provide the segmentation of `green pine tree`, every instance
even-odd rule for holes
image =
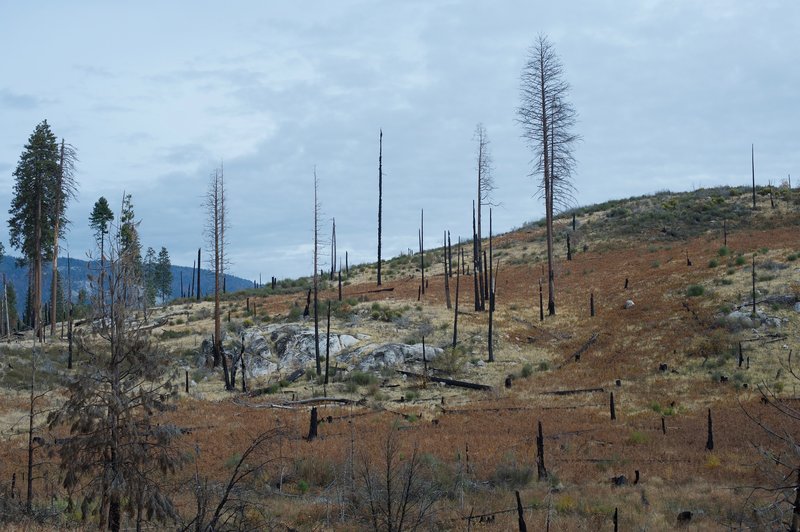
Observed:
[[[171,298],[173,275],[171,269],[171,261],[167,249],[162,246],[157,258],[155,273],[155,280],[156,288],[162,304]]]
[[[36,126],[27,143],[13,174],[16,180],[14,186],[14,194],[9,212],[9,238],[11,246],[21,252],[28,265],[33,267],[31,302],[31,314],[36,332],[41,338],[42,270],[42,262],[51,256],[56,236],[54,230],[56,218],[60,219],[62,228],[67,224],[63,209],[56,209],[54,205],[59,194],[60,152],[56,139],[46,120]]]

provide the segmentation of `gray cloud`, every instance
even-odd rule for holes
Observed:
[[[14,92],[6,88],[0,88],[0,105],[19,110],[30,110],[36,108],[42,103],[40,99],[32,95]]]

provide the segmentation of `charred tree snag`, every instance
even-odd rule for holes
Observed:
[[[752,182],[752,209],[755,210],[756,208],[756,189],[755,182],[754,159],[754,146],[755,145],[751,144],[751,160]]]
[[[378,214],[378,236],[377,259],[377,286],[381,286],[382,282],[381,273],[381,244],[382,222],[382,128],[379,133],[379,166],[378,179],[379,183]]]
[[[201,298],[201,290],[200,286],[201,272],[200,274],[201,266],[201,250],[202,249],[198,248],[197,261],[197,269],[196,276],[197,274],[196,289],[196,298],[199,302]]]
[[[455,349],[457,342],[458,311],[459,297],[460,279],[460,275],[461,267],[460,269],[460,263],[457,266],[456,286],[455,299],[454,317],[453,336],[452,348]],[[460,252],[460,239],[459,237],[458,250]],[[460,255],[461,254],[457,253],[459,260],[460,261]]]
[[[547,479],[548,475],[544,461],[544,446],[543,433],[541,421],[538,421],[538,434],[536,438],[537,454],[537,480],[539,481]]]
[[[755,290],[756,282],[755,254],[753,255],[752,262],[752,314],[754,318],[756,315],[756,288]]]
[[[708,411],[708,415],[707,428],[708,433],[707,437],[706,448],[708,451],[712,451],[714,447],[713,434],[713,429],[711,411],[709,407]]]
[[[444,244],[443,249],[445,250],[443,258],[444,262],[444,285],[446,305],[447,310],[452,308],[450,293],[449,277],[448,270],[448,256],[447,249],[448,251],[447,240],[447,233],[445,230],[444,235]]]
[[[314,328],[315,350],[316,373],[317,377],[321,376],[321,361],[319,345],[319,321],[318,302],[319,280],[319,267],[318,263],[319,247],[319,241],[318,237],[319,231],[319,219],[321,208],[318,199],[318,179],[316,173],[316,168],[314,168],[314,244],[313,257],[314,275],[312,284],[313,294]]]
[[[481,300],[482,294],[482,277],[480,274],[480,263],[476,229],[475,208],[475,204],[473,201],[473,233],[472,237],[473,249],[473,262],[472,266],[473,274],[474,296],[474,308],[476,312],[482,310],[482,304]]]
[[[327,315],[326,338],[326,345],[325,368],[324,383],[326,386],[329,382],[329,367],[330,345],[330,330],[331,308],[331,304],[329,300],[327,303]]]
[[[518,524],[519,532],[527,532],[526,524],[524,518],[524,513],[519,492],[520,491],[515,491],[516,500],[517,502]]]
[[[419,233],[420,266],[421,274],[421,294],[424,295],[425,293],[425,275],[424,252],[424,210],[421,210],[421,217],[420,219],[421,223]]]
[[[590,316],[593,317],[595,316],[595,311],[594,296],[593,291],[590,295]]]
[[[542,281],[540,277],[539,284],[539,301],[540,317],[540,321],[544,321],[544,317],[543,296],[543,290]]]
[[[616,420],[615,402],[614,397],[614,393],[610,391],[610,417],[612,421]]]
[[[310,414],[310,423],[309,432],[307,438],[308,441],[312,441],[314,439],[318,436],[318,411],[316,406],[312,408]]]
[[[241,341],[240,362],[242,378],[242,392],[245,393],[247,392],[247,389],[245,373],[245,339],[244,334],[242,334]]]
[[[618,508],[615,507],[614,513],[613,516],[613,526],[614,532],[618,532]]]
[[[567,260],[570,261],[572,260],[571,241],[570,236],[571,235],[567,234],[567,240],[566,238],[567,248]]]
[[[484,391],[490,391],[493,389],[491,386],[482,384],[439,377],[432,376],[428,376],[427,380],[444,384],[446,385],[469,389]],[[422,379],[425,378],[425,375],[403,370],[396,370],[396,372],[410,377],[414,377]]]
[[[342,302],[342,280],[341,265],[338,271],[338,301]]]
[[[447,231],[447,256],[448,268],[447,275],[452,278],[452,270],[453,272],[452,263],[452,249],[451,242],[450,233],[451,232]]]

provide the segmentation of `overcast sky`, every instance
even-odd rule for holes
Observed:
[[[231,272],[249,279],[305,275],[311,272],[313,167],[317,168],[326,235],[335,216],[339,251],[350,250],[351,262],[375,261],[376,239],[378,131],[384,130],[384,257],[416,247],[420,208],[425,208],[426,244],[439,244],[443,229],[466,236],[470,234],[475,172],[474,126],[482,121],[490,137],[496,185],[495,231],[506,231],[543,215],[529,163],[532,157],[515,122],[521,68],[537,33],[547,33],[562,61],[583,140],[577,148],[576,197],[580,205],[667,189],[675,191],[750,181],[750,144],[755,142],[757,183],[776,182],[790,174],[800,183],[800,3],[795,1],[701,0],[616,0],[584,2],[377,0],[278,2],[16,2],[0,0],[0,204],[4,214],[10,204],[14,167],[35,125],[46,118],[55,134],[78,148],[79,197],[68,207],[71,226],[66,246],[80,258],[92,247],[87,216],[101,194],[118,210],[123,191],[131,192],[144,246],[167,247],[175,264],[190,265],[203,240],[201,203],[211,171],[223,160],[229,204]],[[7,225],[3,222],[0,237],[8,250]]]

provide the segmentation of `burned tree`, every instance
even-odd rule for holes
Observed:
[[[575,164],[573,149],[579,137],[571,131],[576,121],[576,112],[567,98],[570,86],[564,79],[563,67],[552,45],[546,36],[540,34],[530,51],[521,75],[521,104],[517,111],[518,121],[522,126],[524,138],[534,153],[534,173],[542,172],[539,184],[539,194],[543,197],[545,205],[548,275],[548,315],[555,315],[555,291],[553,257],[553,218],[556,207],[562,208],[570,206],[573,196],[571,177]]]
[[[314,202],[313,221],[314,225],[313,230],[314,237],[313,258],[313,277],[312,281],[313,297],[314,327],[315,349],[316,373],[318,377],[322,375],[319,341],[318,297],[319,283],[319,238],[321,207],[318,198],[318,193],[319,183],[316,171],[316,167],[314,167],[313,177],[314,179]]]
[[[478,269],[479,273],[485,273],[484,271],[488,266],[481,260],[482,248],[482,207],[486,205],[491,205],[491,194],[495,187],[492,172],[492,160],[489,148],[489,142],[486,130],[482,123],[477,123],[473,139],[477,142],[476,164],[477,182],[476,221],[477,253]],[[489,287],[484,283],[482,294],[482,301],[489,298]],[[481,304],[481,310],[485,306]]]
[[[377,285],[381,286],[382,282],[381,273],[381,248],[382,226],[382,145],[382,128],[379,134],[379,157],[378,180],[379,197],[378,198],[378,236],[377,259]]]
[[[205,233],[210,256],[209,261],[214,273],[214,331],[213,346],[214,368],[222,363],[226,390],[232,390],[227,359],[222,348],[222,340],[220,298],[226,258],[224,254],[224,247],[227,229],[225,214],[226,210],[223,167],[221,166],[212,173],[204,204],[207,212],[207,219]]]
[[[54,189],[53,210],[50,216],[54,223],[53,234],[54,232],[52,259],[52,276],[50,314],[51,338],[56,335],[58,280],[58,241],[64,231],[64,226],[67,222],[65,216],[68,200],[75,198],[76,186],[74,175],[74,169],[77,156],[75,148],[67,143],[62,139],[60,148],[59,169]]]

